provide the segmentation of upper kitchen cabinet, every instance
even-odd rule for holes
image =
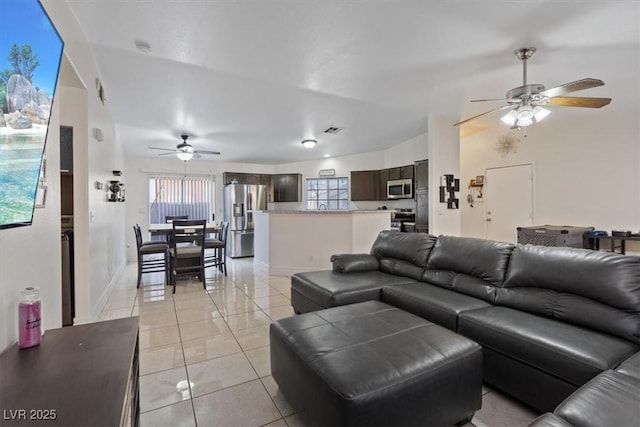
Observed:
[[[422,191],[428,191],[428,160],[423,160],[415,162],[415,192]]]
[[[388,180],[412,179],[414,178],[414,166],[412,165],[405,166],[387,169],[388,171]]]
[[[375,201],[380,200],[379,196],[380,190],[380,170],[375,170],[371,171],[351,171],[351,201]]]
[[[387,183],[389,180],[389,169],[384,169],[379,171],[379,179],[378,192],[378,196],[377,200],[386,200],[387,198]]]
[[[302,182],[301,174],[278,174],[271,176],[271,179],[273,187],[273,202],[301,202]]]
[[[401,178],[399,179],[413,179],[414,177],[414,165],[408,165],[400,168],[401,170]]]
[[[223,181],[224,185],[233,183],[251,185],[259,185],[261,184],[268,185],[270,177],[270,175],[258,174],[245,173],[229,172],[223,172]]]

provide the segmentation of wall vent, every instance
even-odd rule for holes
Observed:
[[[331,127],[329,127],[323,131],[323,133],[334,134],[336,134],[342,130],[342,128],[337,127],[333,126]]]

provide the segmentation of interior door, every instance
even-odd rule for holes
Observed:
[[[515,243],[517,239],[517,227],[529,226],[533,225],[533,169],[531,164],[520,165],[487,169],[484,188],[485,204],[485,235],[486,239]]]

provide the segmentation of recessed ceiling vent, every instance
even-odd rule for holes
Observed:
[[[323,133],[332,134],[336,134],[342,130],[342,128],[337,127],[333,126],[324,130]]]

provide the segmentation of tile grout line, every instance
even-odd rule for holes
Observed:
[[[180,341],[180,347],[182,351],[183,363],[185,373],[189,390],[190,401],[194,422],[196,427],[198,426],[198,422],[195,411],[194,399],[193,392],[189,375],[183,343],[181,332],[180,323],[178,320],[177,309],[175,303],[174,295],[172,292],[171,297],[173,302],[174,312],[178,329],[178,334]],[[204,280],[206,285],[206,271]]]

